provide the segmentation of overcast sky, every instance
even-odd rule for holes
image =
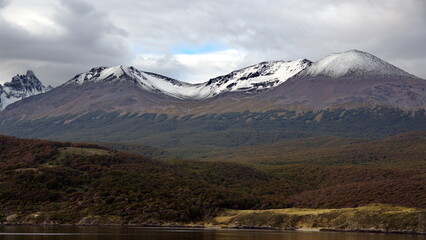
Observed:
[[[95,66],[134,66],[139,69],[154,72],[188,82],[201,82],[236,69],[267,60],[291,60],[303,58],[315,61],[329,54],[354,49],[367,51],[419,77],[426,78],[426,0],[231,0],[89,0],[0,0],[0,83],[8,81],[17,73],[23,74],[28,69],[33,69],[43,83],[56,86],[65,82],[80,72],[84,72]]]

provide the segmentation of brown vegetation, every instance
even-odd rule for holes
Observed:
[[[374,203],[384,203],[410,207],[426,208],[426,176],[424,166],[424,153],[425,133],[414,133],[363,143],[346,143],[342,145],[337,141],[318,142],[307,140],[313,146],[306,156],[302,155],[303,149],[309,148],[309,144],[296,146],[290,153],[300,157],[300,161],[263,162],[252,165],[243,165],[239,163],[188,161],[160,161],[133,154],[119,152],[91,144],[80,144],[8,137],[0,135],[0,220],[9,223],[69,223],[90,222],[90,218],[97,223],[136,223],[187,222],[199,221],[213,217],[225,209],[262,209],[296,207],[326,208],[356,207]],[[313,152],[322,153],[321,158],[316,158]],[[366,161],[366,156],[373,157],[374,161]],[[382,153],[385,158],[374,158]],[[403,153],[396,153],[395,146]],[[335,158],[343,160],[339,163]],[[360,160],[355,162],[350,159]]]

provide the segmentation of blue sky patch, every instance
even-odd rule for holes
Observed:
[[[214,44],[206,43],[208,44],[192,45],[181,45],[172,49],[172,53],[175,54],[185,54],[192,55],[199,54],[203,54],[221,51],[227,50],[228,48],[221,44]]]

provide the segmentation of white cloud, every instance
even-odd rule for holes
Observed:
[[[55,23],[53,16],[59,6],[58,6],[57,2],[53,2],[41,1],[37,4],[32,4],[27,2],[21,1],[15,1],[2,11],[2,15],[5,21],[9,22],[11,24],[15,24],[25,30],[32,34],[49,35],[63,34],[64,30],[59,24]]]
[[[138,59],[135,63],[135,66],[144,70],[156,72],[165,75],[187,82],[196,83],[204,82],[216,76],[226,74],[240,67],[241,63],[246,58],[246,53],[233,49],[201,54],[178,54],[166,56],[152,55],[140,55]],[[182,74],[176,75],[175,73],[179,72]]]

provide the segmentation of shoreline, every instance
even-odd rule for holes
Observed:
[[[214,226],[197,225],[175,224],[0,224],[0,227],[22,227],[29,226],[36,227],[111,227],[134,228],[143,228],[150,229],[148,228],[169,229],[177,229],[200,230],[208,230],[213,231],[222,230],[242,230],[240,231],[249,230],[265,231],[286,232],[328,232],[367,233],[390,234],[418,235],[426,236],[426,232],[398,231],[388,231],[384,229],[348,229],[326,228],[287,228],[267,227],[245,226],[234,226],[230,227],[226,226]]]

